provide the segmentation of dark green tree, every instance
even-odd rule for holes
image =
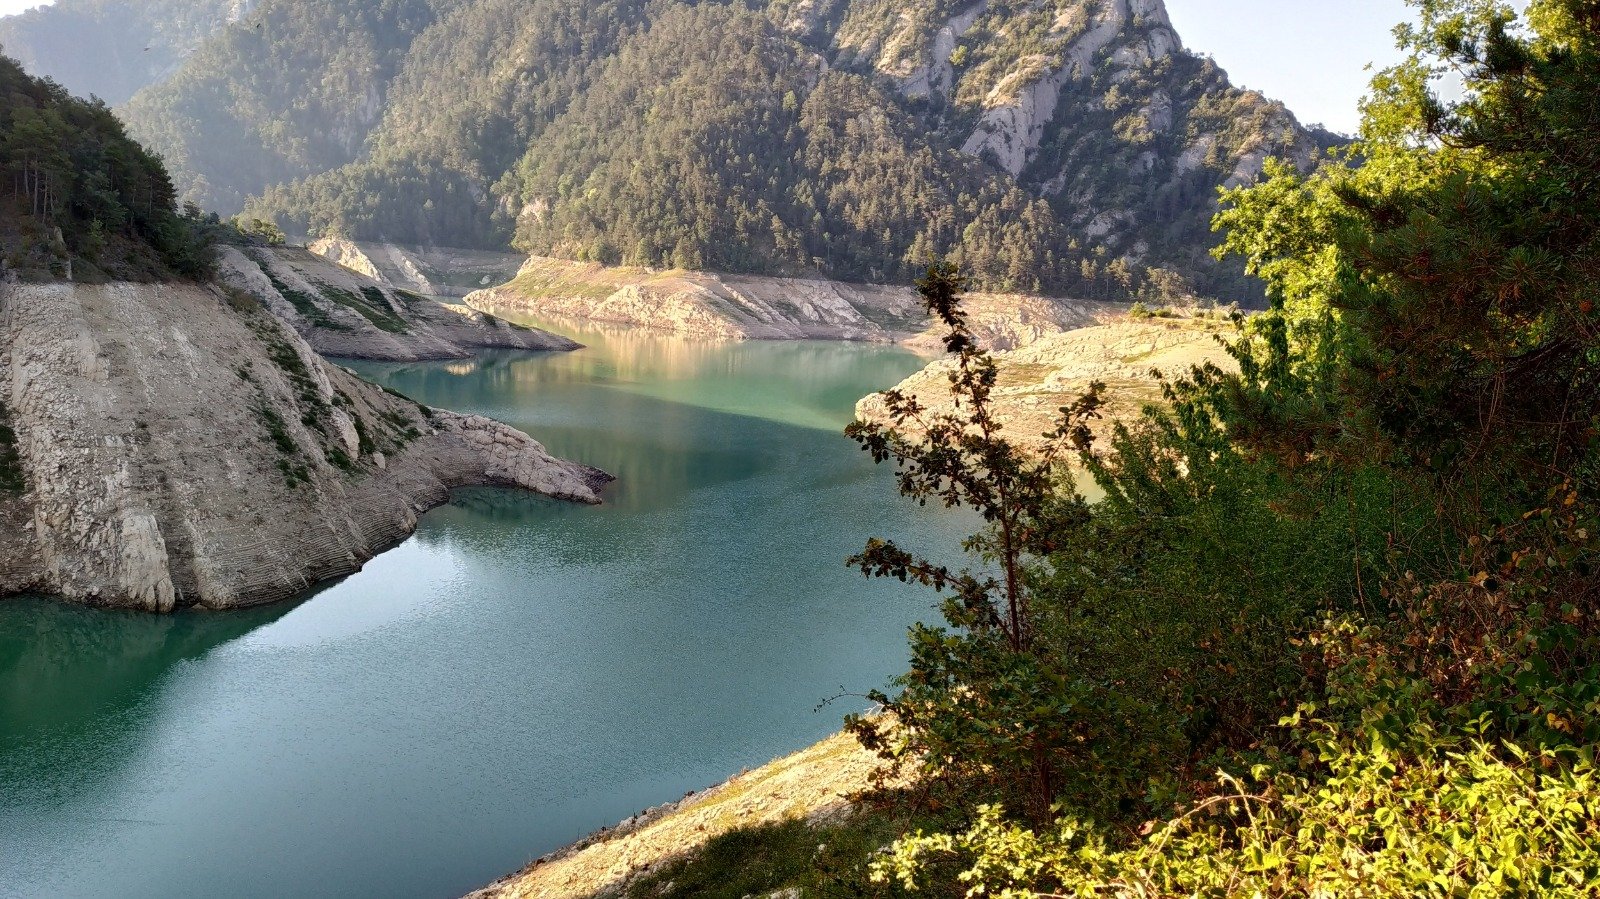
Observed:
[[[1022,784],[1017,796],[1028,816],[1044,821],[1060,787],[1060,773],[1075,763],[1086,732],[1107,725],[1116,711],[1103,705],[1106,715],[1078,715],[1076,709],[1106,701],[1089,681],[1061,668],[1038,639],[1038,618],[1026,570],[1053,550],[1063,531],[1082,523],[1089,512],[1059,466],[1064,451],[1087,452],[1092,439],[1087,423],[1099,415],[1103,386],[1098,384],[1066,409],[1043,457],[1032,457],[1007,440],[990,401],[998,370],[992,357],[976,343],[958,301],[965,281],[950,262],[931,265],[917,286],[931,315],[946,328],[945,347],[956,359],[949,386],[958,403],[956,413],[929,413],[915,398],[893,390],[884,394],[888,423],[856,422],[846,432],[879,463],[894,462],[900,493],[925,505],[929,500],[979,513],[986,529],[966,542],[967,550],[980,556],[987,570],[958,569],[919,557],[893,543],[875,539],[849,562],[870,577],[893,577],[950,593],[941,606],[946,627],[918,625],[911,630],[912,667],[897,682],[899,694],[872,693],[891,717],[854,717],[848,725],[866,746],[895,761],[915,760],[925,773],[969,778],[990,770]]]

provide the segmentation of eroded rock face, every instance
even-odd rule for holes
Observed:
[[[1244,184],[1260,176],[1265,158],[1277,155],[1308,171],[1324,148],[1339,143],[1337,136],[1303,127],[1283,105],[1229,84],[1225,71],[1185,50],[1162,0],[1039,0],[1027,3],[968,0],[961,2],[852,0],[840,14],[828,7],[838,24],[827,37],[833,64],[890,82],[927,120],[930,133],[966,154],[985,160],[1029,192],[1047,200],[1074,236],[1106,258],[1177,267],[1192,266],[1165,243],[1207,246],[1214,188]],[[814,34],[820,1],[790,5],[791,14],[810,13],[792,32]],[[1161,200],[1131,200],[1126,185],[1138,184],[1144,196]]]
[[[440,247],[412,247],[380,242],[361,242],[338,238],[321,238],[307,245],[310,252],[365,276],[387,287],[406,290],[425,295],[459,298],[477,289],[502,282],[513,276],[523,259],[515,253]]]
[[[482,349],[573,350],[581,344],[551,332],[517,325],[460,304],[444,303],[362,273],[384,276],[353,244],[338,243],[325,248],[345,246],[351,251],[337,256],[338,265],[321,255],[293,248],[225,247],[220,250],[220,276],[227,285],[256,297],[276,316],[293,326],[314,350],[328,356],[389,361],[410,361],[470,358]]]
[[[551,456],[534,439],[497,422],[422,407],[384,391],[323,360],[284,322],[215,288],[172,284],[0,284],[0,401],[14,430],[25,485],[21,492],[0,492],[0,595],[35,590],[94,605],[162,612],[182,607],[233,608],[288,598],[323,579],[349,573],[414,530],[419,513],[446,500],[450,488],[472,484],[517,487],[572,501],[596,503],[608,474]]]

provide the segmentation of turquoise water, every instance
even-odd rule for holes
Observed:
[[[101,613],[34,599],[0,603],[0,895],[89,897],[452,896],[477,887],[588,831],[803,746],[832,731],[860,699],[814,710],[826,696],[876,687],[903,665],[905,626],[932,613],[932,595],[894,583],[869,582],[841,565],[870,535],[953,548],[961,522],[909,506],[893,495],[891,479],[839,434],[856,399],[919,368],[922,360],[890,348],[825,343],[703,344],[623,333],[577,333],[591,348],[567,355],[495,355],[473,363],[358,366],[362,372],[427,403],[494,416],[529,431],[557,452],[618,474],[604,507],[577,507],[496,490],[461,491],[453,504],[427,515],[417,535],[355,575],[297,603],[239,613],[158,617]]]

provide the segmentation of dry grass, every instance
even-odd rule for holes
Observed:
[[[718,786],[594,835],[572,846],[537,861],[524,870],[474,894],[468,899],[560,899],[616,895],[626,888],[630,882],[698,849],[712,838],[731,831],[797,820],[820,822],[846,818],[853,810],[848,797],[867,788],[879,762],[850,736],[841,733],[797,753],[739,775]]]
[[[1040,448],[1046,443],[1042,435],[1053,429],[1061,407],[1077,400],[1096,379],[1107,384],[1105,415],[1093,430],[1103,437],[1115,422],[1135,420],[1146,405],[1163,403],[1160,382],[1151,372],[1158,369],[1170,378],[1187,373],[1191,367],[1210,362],[1229,370],[1235,365],[1216,338],[1230,336],[1230,326],[1211,320],[1123,320],[1047,335],[1017,349],[995,354],[999,370],[992,402],[1006,428],[1006,435],[1025,448]],[[924,406],[937,413],[954,411],[947,375],[954,363],[944,358],[902,382],[897,389],[917,396]],[[885,414],[881,398],[873,394],[857,405],[858,417],[883,422]]]

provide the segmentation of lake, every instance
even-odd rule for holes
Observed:
[[[802,747],[831,732],[865,701],[851,696],[817,711],[825,697],[879,687],[905,663],[905,627],[934,615],[934,595],[893,582],[868,581],[842,564],[871,535],[953,552],[966,519],[913,506],[894,496],[892,478],[841,435],[856,399],[916,371],[924,360],[895,348],[837,343],[699,343],[636,332],[566,329],[590,347],[571,354],[493,354],[472,362],[351,365],[363,374],[428,404],[495,417],[530,432],[557,453],[617,474],[602,507],[574,506],[498,490],[468,490],[424,518],[417,534],[358,573],[295,603],[239,612],[155,616],[99,612],[33,598],[0,602],[0,895],[88,897],[454,896],[482,885],[592,830]]]

